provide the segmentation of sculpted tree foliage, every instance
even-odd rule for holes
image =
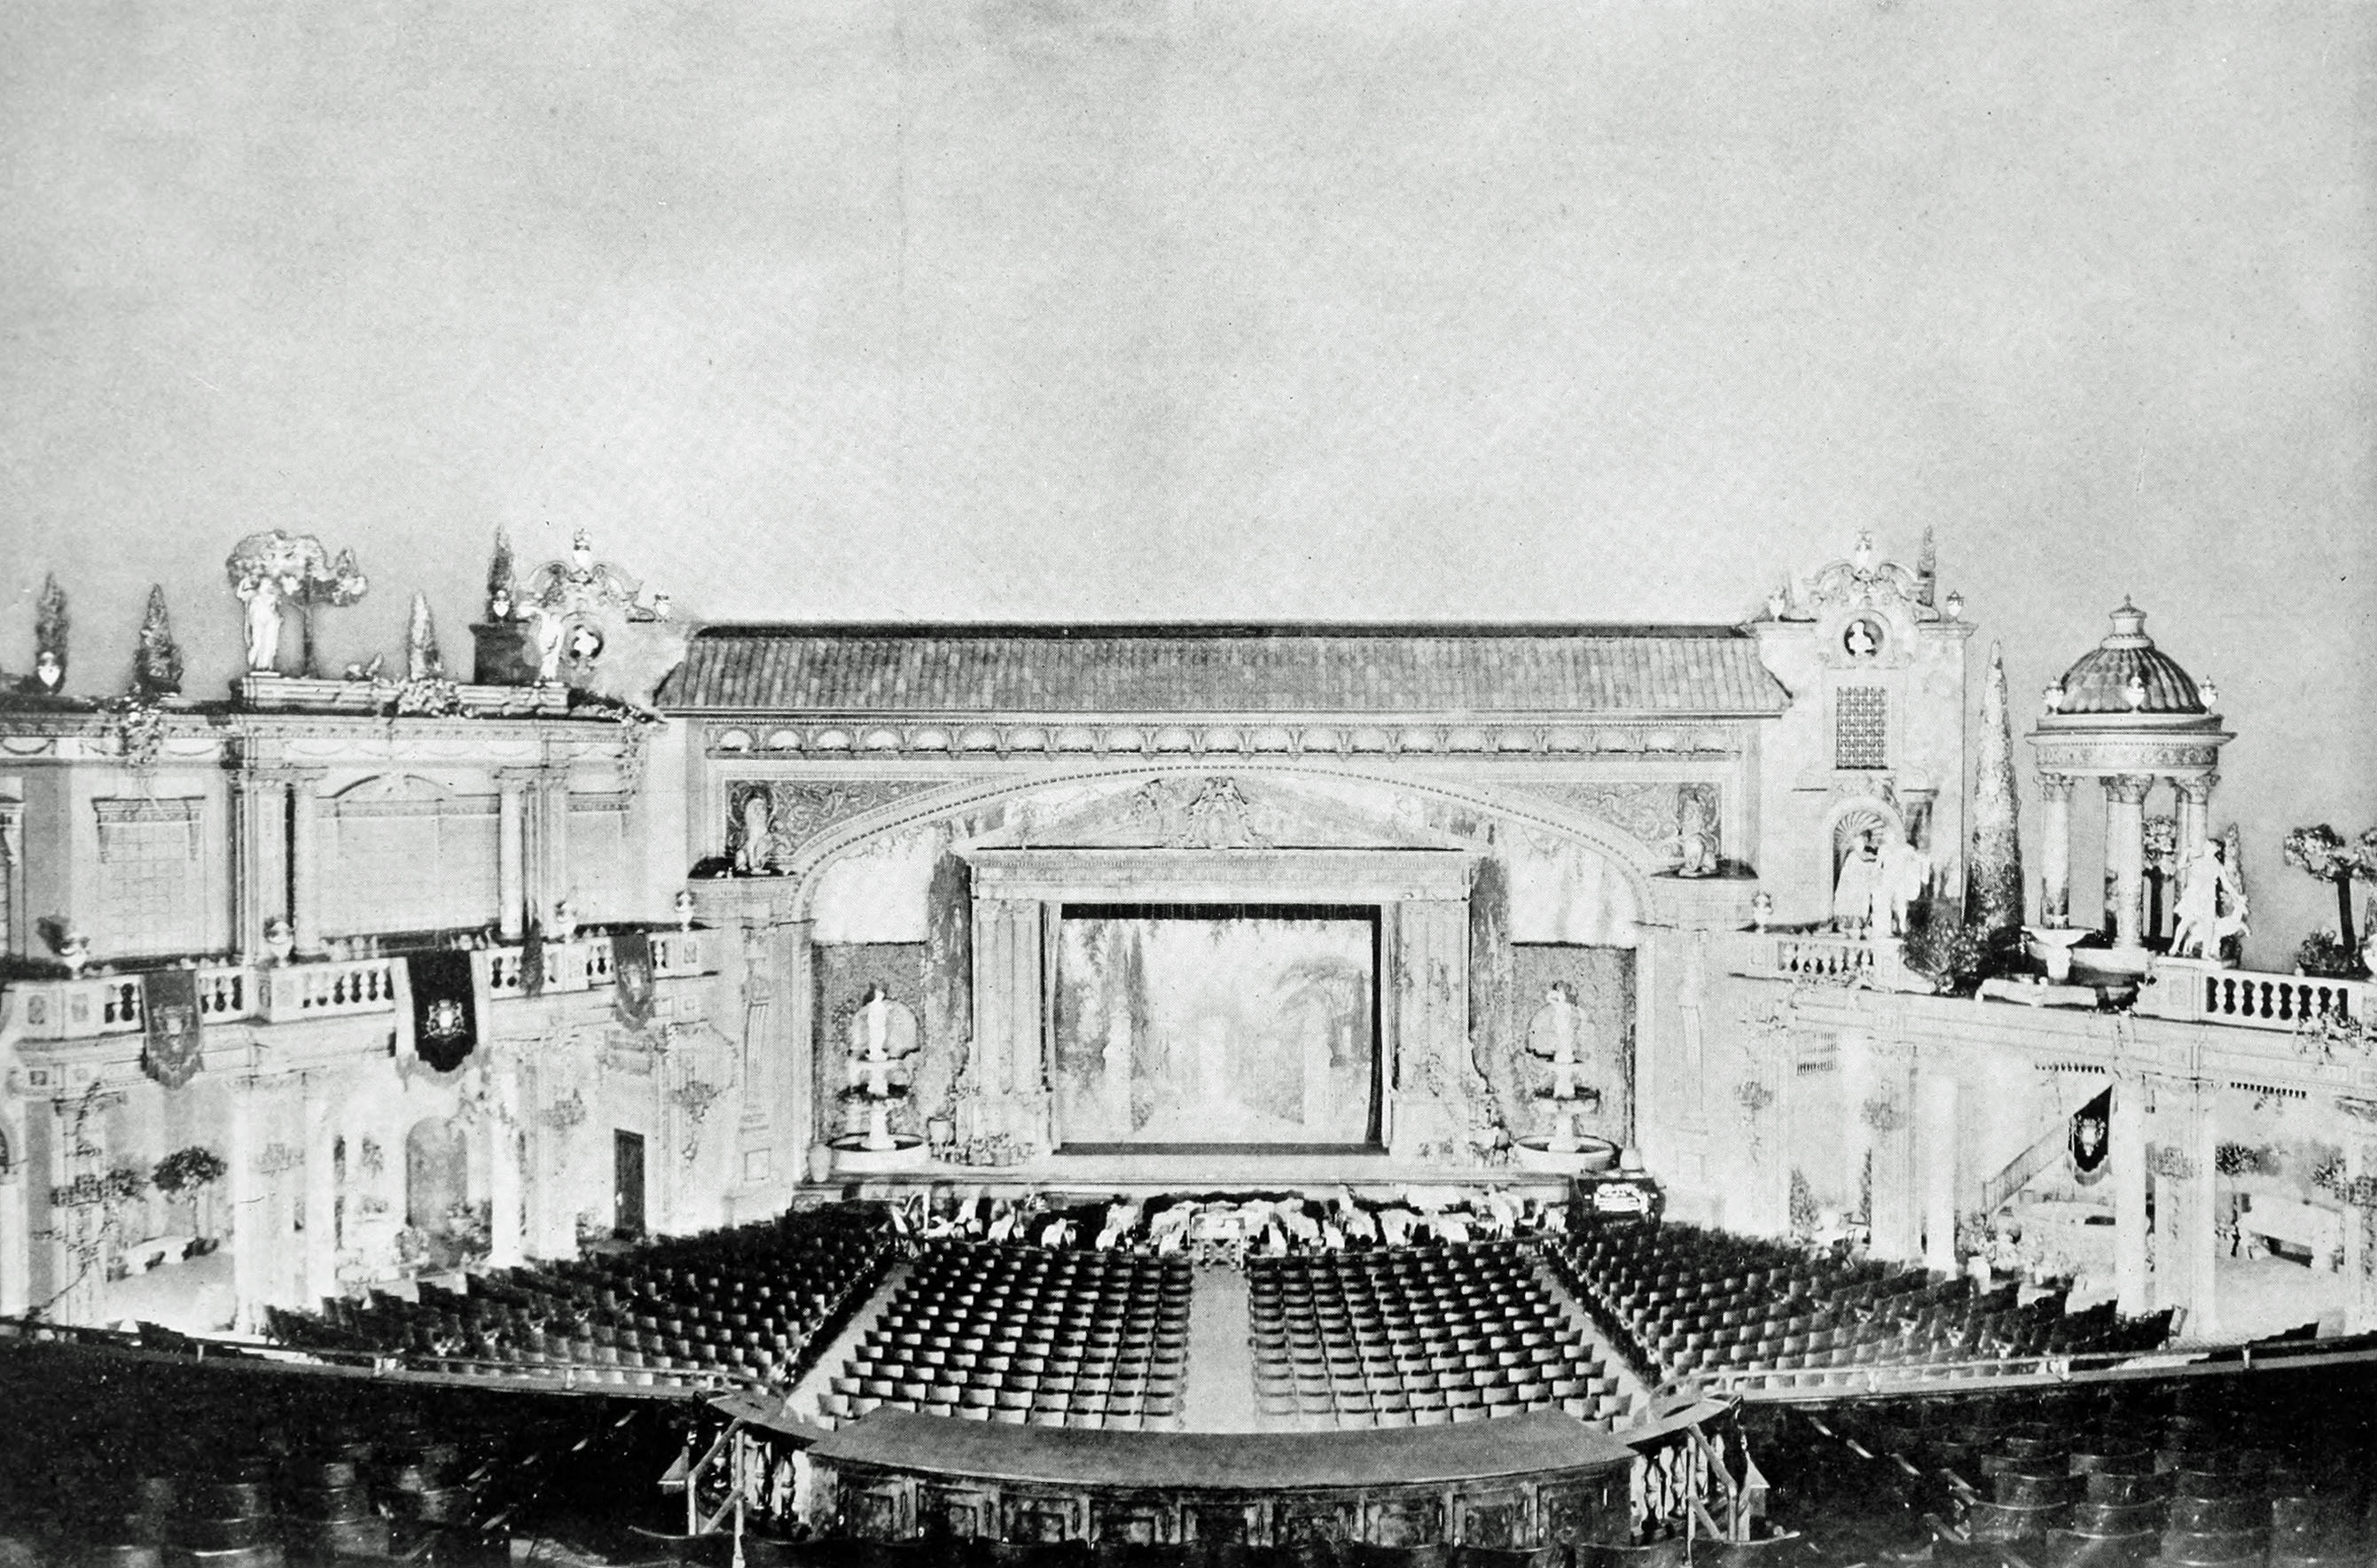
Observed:
[[[2341,946],[2347,955],[2358,947],[2350,888],[2353,881],[2377,882],[2377,826],[2364,831],[2357,840],[2348,840],[2327,824],[2292,828],[2284,837],[2282,850],[2285,862],[2334,885],[2337,901]]]
[[[361,600],[370,586],[351,551],[341,551],[333,558],[317,538],[272,529],[241,539],[225,564],[228,580],[245,608],[248,670],[256,674],[274,671],[285,612],[293,608],[299,613],[301,631],[300,673],[309,677],[318,675],[314,612],[317,607],[344,607]]]

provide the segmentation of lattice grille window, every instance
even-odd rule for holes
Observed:
[[[200,802],[197,799],[95,800],[99,837],[98,913],[93,939],[98,954],[125,956],[193,952],[205,945],[206,880],[200,848]]]
[[[1888,766],[1888,695],[1886,689],[1876,686],[1846,686],[1835,693],[1835,767],[1842,769],[1881,769]]]

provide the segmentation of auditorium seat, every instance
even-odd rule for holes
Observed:
[[[1592,1377],[1602,1371],[1586,1336],[1535,1273],[1533,1259],[1517,1241],[1494,1241],[1338,1253],[1318,1253],[1248,1259],[1249,1336],[1258,1407],[1272,1416],[1295,1410],[1341,1427],[1439,1423],[1560,1406],[1552,1384]]]

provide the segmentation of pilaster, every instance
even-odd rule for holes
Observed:
[[[288,790],[291,924],[297,952],[310,955],[324,952],[319,889],[320,875],[319,858],[318,788],[325,771],[314,768],[281,769],[280,776]]]
[[[497,771],[498,810],[497,876],[498,884],[498,933],[505,941],[518,941],[524,934],[526,895],[527,800],[537,773],[533,770],[508,768]]]
[[[1873,1158],[1869,1220],[1871,1254],[1885,1259],[1915,1261],[1923,1255],[1921,1228],[1924,1194],[1916,1165],[1913,1090],[1914,1051],[1905,1043],[1893,1039],[1876,1039],[1869,1044],[1870,1090],[1854,1112],[1866,1130]]]
[[[1927,1269],[1953,1274],[1960,1265],[1955,1245],[1961,1146],[1958,1076],[1951,1064],[1927,1059],[1918,1064],[1916,1082],[1917,1154],[1923,1182],[1922,1257]]]
[[[304,1084],[305,1145],[305,1210],[304,1305],[314,1306],[323,1299],[337,1294],[337,1199],[334,1148],[337,1134],[328,1088],[319,1074],[308,1074]]]

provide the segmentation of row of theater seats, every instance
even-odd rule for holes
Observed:
[[[1618,1383],[1515,1241],[1251,1259],[1248,1264],[1249,1318],[1258,1405],[1266,1417],[1342,1427],[1429,1425],[1555,1408],[1607,1428],[1625,1410]]]
[[[783,1545],[746,1541],[746,1559],[755,1568],[782,1563],[805,1568],[1682,1568],[1682,1543],[1652,1565],[1640,1551],[1585,1543],[1522,1550],[1435,1543],[1390,1546],[1318,1537],[1273,1546],[1250,1546],[1236,1540],[1200,1539],[1177,1543],[1138,1543],[1106,1537],[1096,1541],[1009,1542],[963,1538],[890,1542],[825,1537]],[[1722,1561],[1722,1554],[1702,1547],[1702,1561]]]
[[[2332,1422],[2319,1397],[2263,1400],[2239,1386],[2156,1391],[2165,1409],[2147,1408],[2134,1388],[2052,1402],[1930,1401],[1927,1408],[1872,1403],[1784,1415],[1782,1441],[1769,1443],[1786,1508],[1829,1526],[1828,1551],[1895,1562],[1933,1550],[1960,1559],[2107,1565],[2158,1563],[2176,1568],[2365,1568],[2377,1543],[2367,1409],[2343,1410],[2344,1423]]]
[[[1665,1382],[1690,1374],[1731,1373],[1774,1386],[1814,1385],[1856,1378],[1863,1367],[1935,1365],[2025,1356],[2135,1352],[2156,1348],[2168,1337],[2169,1313],[2123,1321],[2107,1305],[2070,1314],[2060,1292],[2020,1305],[2015,1285],[1977,1292],[1964,1276],[1941,1278],[1874,1262],[1806,1256],[1776,1244],[1672,1224],[1657,1229],[1609,1230],[1547,1245],[1551,1263],[1607,1335],[1647,1380]]]
[[[1178,1427],[1192,1280],[1188,1261],[1121,1253],[1073,1253],[1000,1243],[934,1242],[918,1256],[908,1277],[819,1397],[819,1414],[830,1424],[889,1408],[981,1420],[1097,1429],[1168,1430]]]
[[[368,1348],[403,1353],[417,1369],[638,1384],[688,1383],[721,1376],[782,1384],[799,1375],[812,1347],[869,1291],[902,1244],[888,1231],[831,1212],[797,1216],[576,1262],[473,1274],[460,1292],[422,1283],[417,1301],[377,1292],[367,1302],[328,1301],[317,1319],[278,1313],[271,1325],[285,1343],[322,1348]]]

